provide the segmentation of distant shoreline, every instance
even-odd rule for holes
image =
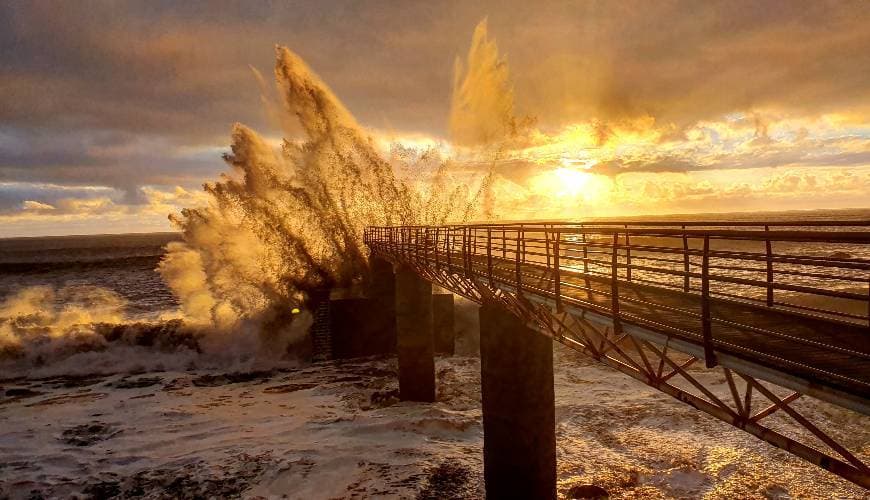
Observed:
[[[142,236],[176,235],[181,238],[182,232],[178,231],[155,231],[153,232],[144,231],[140,232],[112,233],[98,233],[78,234],[56,235],[26,236],[20,236],[0,237],[0,242],[16,240],[45,240],[54,238],[59,239],[84,238],[120,238]]]

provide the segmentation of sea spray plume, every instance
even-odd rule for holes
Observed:
[[[279,330],[290,323],[289,309],[304,300],[314,289],[351,285],[364,277],[367,265],[362,233],[366,225],[389,224],[439,223],[465,220],[475,211],[477,193],[462,185],[449,189],[444,166],[430,151],[407,161],[404,166],[414,170],[415,183],[398,177],[389,161],[382,158],[372,139],[362,130],[345,107],[301,59],[286,48],[278,47],[275,76],[285,113],[296,117],[304,136],[299,140],[285,139],[279,150],[244,125],[234,126],[232,152],[224,158],[234,169],[217,182],[204,185],[210,199],[208,206],[186,209],[170,219],[183,231],[185,243],[171,245],[159,269],[190,319],[224,329],[252,326],[280,338]],[[419,189],[421,175],[435,181],[436,189]]]
[[[489,39],[487,19],[483,19],[475,28],[465,64],[457,57],[454,67],[454,79],[450,118],[451,139],[455,145],[498,150],[516,144],[530,128],[534,121],[531,117],[518,118],[515,113],[514,94],[507,62],[500,54],[495,40]]]
[[[499,218],[496,212],[495,185],[498,180],[496,166],[504,159],[505,153],[527,144],[535,121],[532,117],[518,117],[515,113],[514,94],[508,64],[500,54],[496,42],[488,37],[488,21],[484,19],[475,27],[465,65],[458,56],[454,66],[454,80],[449,123],[452,143],[460,147],[458,160],[465,164],[485,166],[487,173],[479,193],[482,203],[482,212],[485,219],[492,220]]]

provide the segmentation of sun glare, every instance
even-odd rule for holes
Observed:
[[[588,186],[591,180],[592,174],[574,169],[563,167],[559,167],[553,173],[553,180],[557,183],[555,193],[561,197],[576,197],[584,193]]]
[[[609,191],[608,180],[603,176],[586,171],[582,167],[562,166],[539,174],[530,180],[531,190],[536,194],[545,198],[562,202],[586,202],[599,199]]]

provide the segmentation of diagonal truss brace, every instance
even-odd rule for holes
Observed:
[[[702,358],[674,351],[669,345],[670,338],[661,346],[621,331],[618,324],[603,324],[593,320],[582,310],[559,310],[548,303],[530,300],[519,291],[494,286],[472,277],[415,264],[415,259],[398,259],[393,255],[388,254],[381,257],[412,267],[420,275],[438,285],[477,303],[498,304],[529,326],[559,342],[670,396],[773,445],[865,488],[870,488],[870,468],[852,452],[801,414],[792,404],[803,396],[798,391],[781,398],[755,378],[720,365],[707,370],[720,372],[728,385],[728,395],[718,396],[699,379],[688,372],[688,368]],[[801,436],[789,437],[767,425],[763,422],[776,413],[785,413],[797,426],[816,438],[818,444],[814,447],[798,440]],[[693,390],[682,389],[676,382],[686,382]],[[738,377],[746,383],[743,390],[739,388]],[[753,413],[753,403],[764,408]]]

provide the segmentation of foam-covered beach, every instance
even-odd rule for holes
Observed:
[[[0,496],[14,498],[66,497],[103,498],[116,496],[141,498],[218,497],[323,499],[336,498],[483,498],[479,360],[470,356],[437,359],[438,401],[432,404],[398,402],[395,360],[378,358],[255,371],[230,372],[218,370],[162,371],[7,380],[0,382]],[[613,498],[861,498],[861,489],[698,412],[558,345],[555,375],[559,493],[564,497],[573,485],[594,484],[605,488]],[[843,430],[839,438],[853,445],[870,442],[870,433],[855,414],[809,399],[802,408]],[[724,380],[711,385],[727,392]]]

